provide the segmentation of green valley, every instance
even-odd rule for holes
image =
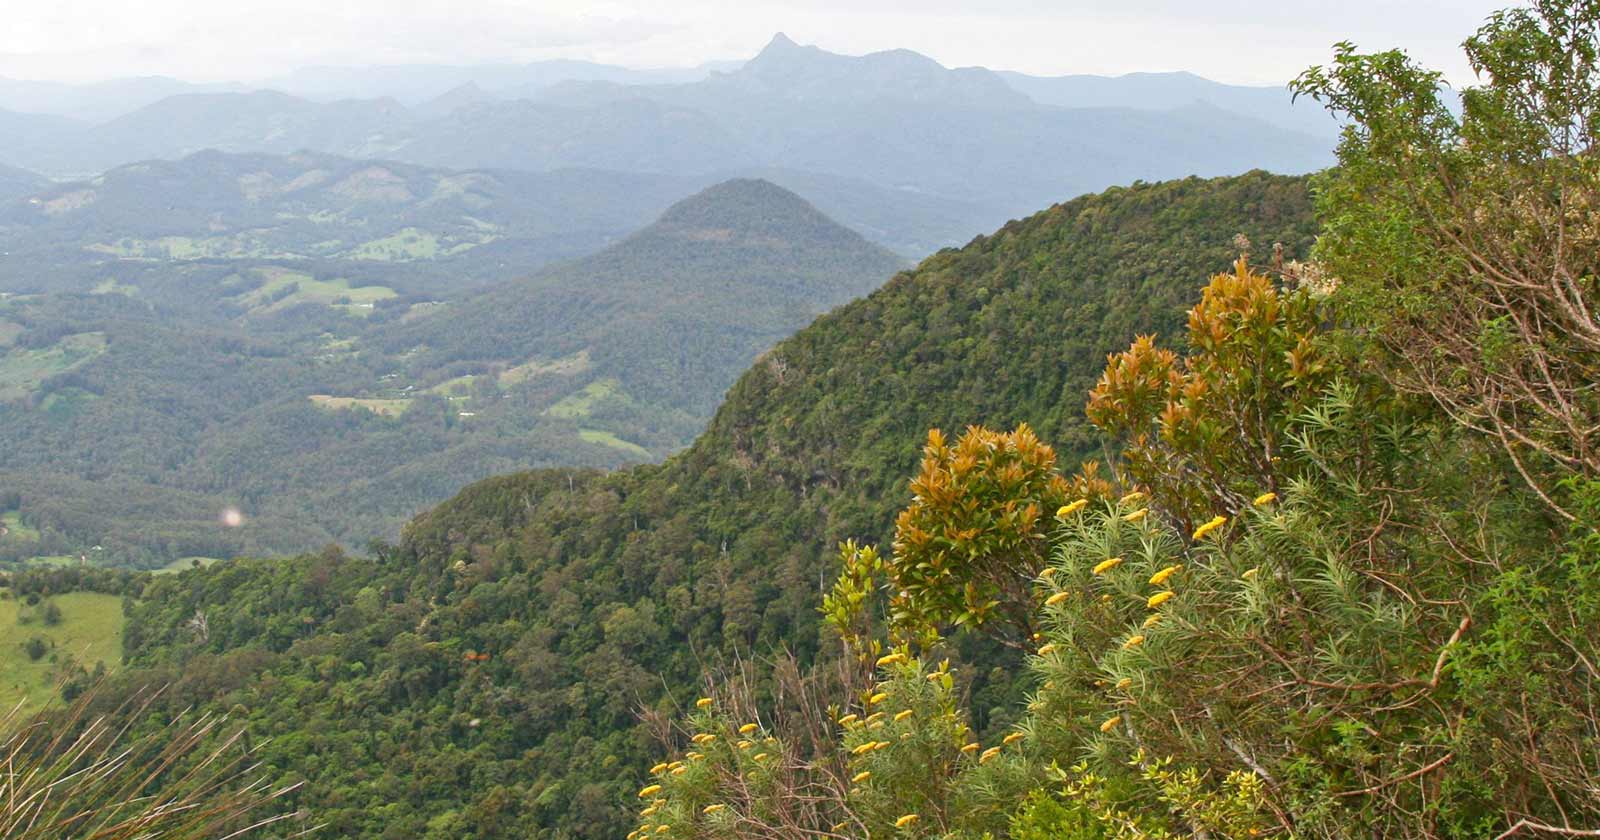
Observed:
[[[519,280],[441,299],[416,293],[386,272],[323,274],[292,265],[148,266],[136,285],[103,280],[92,292],[9,296],[0,305],[11,339],[0,351],[0,447],[12,454],[0,466],[0,485],[41,533],[26,548],[0,543],[0,562],[83,553],[95,545],[97,562],[156,569],[183,557],[282,553],[396,538],[408,518],[474,480],[531,466],[612,467],[662,458],[692,441],[736,375],[762,352],[821,312],[875,287],[904,265],[898,257],[834,223],[795,195],[764,181],[732,181],[683,200],[653,224],[592,256]],[[367,168],[362,196],[403,187]],[[219,523],[222,510],[243,511],[234,527]]]

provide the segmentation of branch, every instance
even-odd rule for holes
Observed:
[[[1563,836],[1582,837],[1600,837],[1600,829],[1576,829],[1553,826],[1524,818],[1520,820],[1504,832],[1496,836],[1493,840],[1503,840],[1518,834],[1525,828],[1537,832],[1549,833]]]
[[[1399,784],[1413,778],[1423,775],[1444,765],[1454,757],[1453,750],[1431,763],[1402,776],[1360,790],[1340,792],[1333,795],[1337,797],[1351,797],[1372,794],[1384,788]],[[1596,832],[1596,836],[1600,836],[1600,832]]]

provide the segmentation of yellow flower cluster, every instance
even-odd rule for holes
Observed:
[[[1149,584],[1158,586],[1163,584],[1171,577],[1182,569],[1182,565],[1170,565],[1154,573],[1149,580]]]
[[[1082,509],[1088,505],[1088,499],[1080,499],[1059,508],[1056,514],[1058,518],[1064,518]]]
[[[1225,516],[1218,515],[1200,526],[1193,533],[1193,540],[1198,541],[1202,539],[1207,535],[1218,528],[1222,527],[1228,520]]]
[[[870,741],[861,744],[852,749],[852,754],[858,756],[890,746],[892,742],[884,741]]]
[[[1123,557],[1114,557],[1103,561],[1096,565],[1092,570],[1092,574],[1099,575],[1112,569],[1123,563]]]

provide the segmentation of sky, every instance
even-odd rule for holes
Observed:
[[[945,0],[601,0],[558,2],[554,0],[11,0],[0,33],[0,77],[84,81],[140,75],[166,75],[193,81],[253,81],[314,65],[471,64],[575,58],[634,67],[679,67],[751,57],[779,30],[800,42],[851,55],[892,48],[913,48],[949,66],[979,65],[1044,75],[1187,70],[1222,82],[1282,85],[1307,66],[1327,61],[1333,43],[1345,39],[1372,50],[1399,46],[1458,85],[1473,80],[1458,46],[1492,12],[1513,0],[1016,0],[980,2]]]

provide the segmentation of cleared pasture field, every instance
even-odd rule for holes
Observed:
[[[30,705],[48,702],[54,697],[60,667],[68,657],[91,671],[96,662],[104,661],[109,669],[120,664],[124,620],[120,597],[101,593],[77,592],[52,596],[49,600],[61,611],[61,622],[47,627],[42,618],[44,601],[38,607],[29,607],[11,595],[9,590],[0,588],[0,677],[0,705],[8,707],[22,700]],[[47,651],[37,660],[32,660],[25,648],[26,643],[35,636],[45,640]]]

